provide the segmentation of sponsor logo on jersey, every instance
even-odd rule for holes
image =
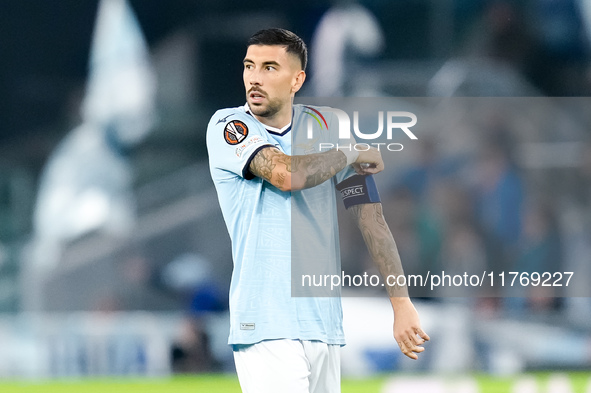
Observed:
[[[235,153],[238,158],[241,158],[244,151],[249,147],[255,144],[262,143],[265,141],[259,136],[255,135],[250,138],[243,143],[236,147]]]

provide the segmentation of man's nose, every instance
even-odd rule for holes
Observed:
[[[262,85],[262,80],[260,72],[258,70],[254,70],[250,73],[249,78],[249,82],[252,86],[257,85]]]

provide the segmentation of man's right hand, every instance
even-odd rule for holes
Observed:
[[[384,169],[384,164],[379,150],[373,147],[368,150],[364,151],[359,151],[359,154],[356,160],[352,165],[356,172],[361,175],[365,175],[376,174],[380,172]]]

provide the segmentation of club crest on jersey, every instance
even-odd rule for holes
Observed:
[[[227,143],[231,145],[235,145],[242,142],[246,138],[248,134],[248,129],[245,123],[238,120],[233,120],[226,124],[224,131],[224,138]]]

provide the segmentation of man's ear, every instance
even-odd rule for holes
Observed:
[[[292,84],[291,92],[294,94],[300,90],[306,78],[306,74],[305,71],[301,70],[296,73],[296,74],[293,79]]]

